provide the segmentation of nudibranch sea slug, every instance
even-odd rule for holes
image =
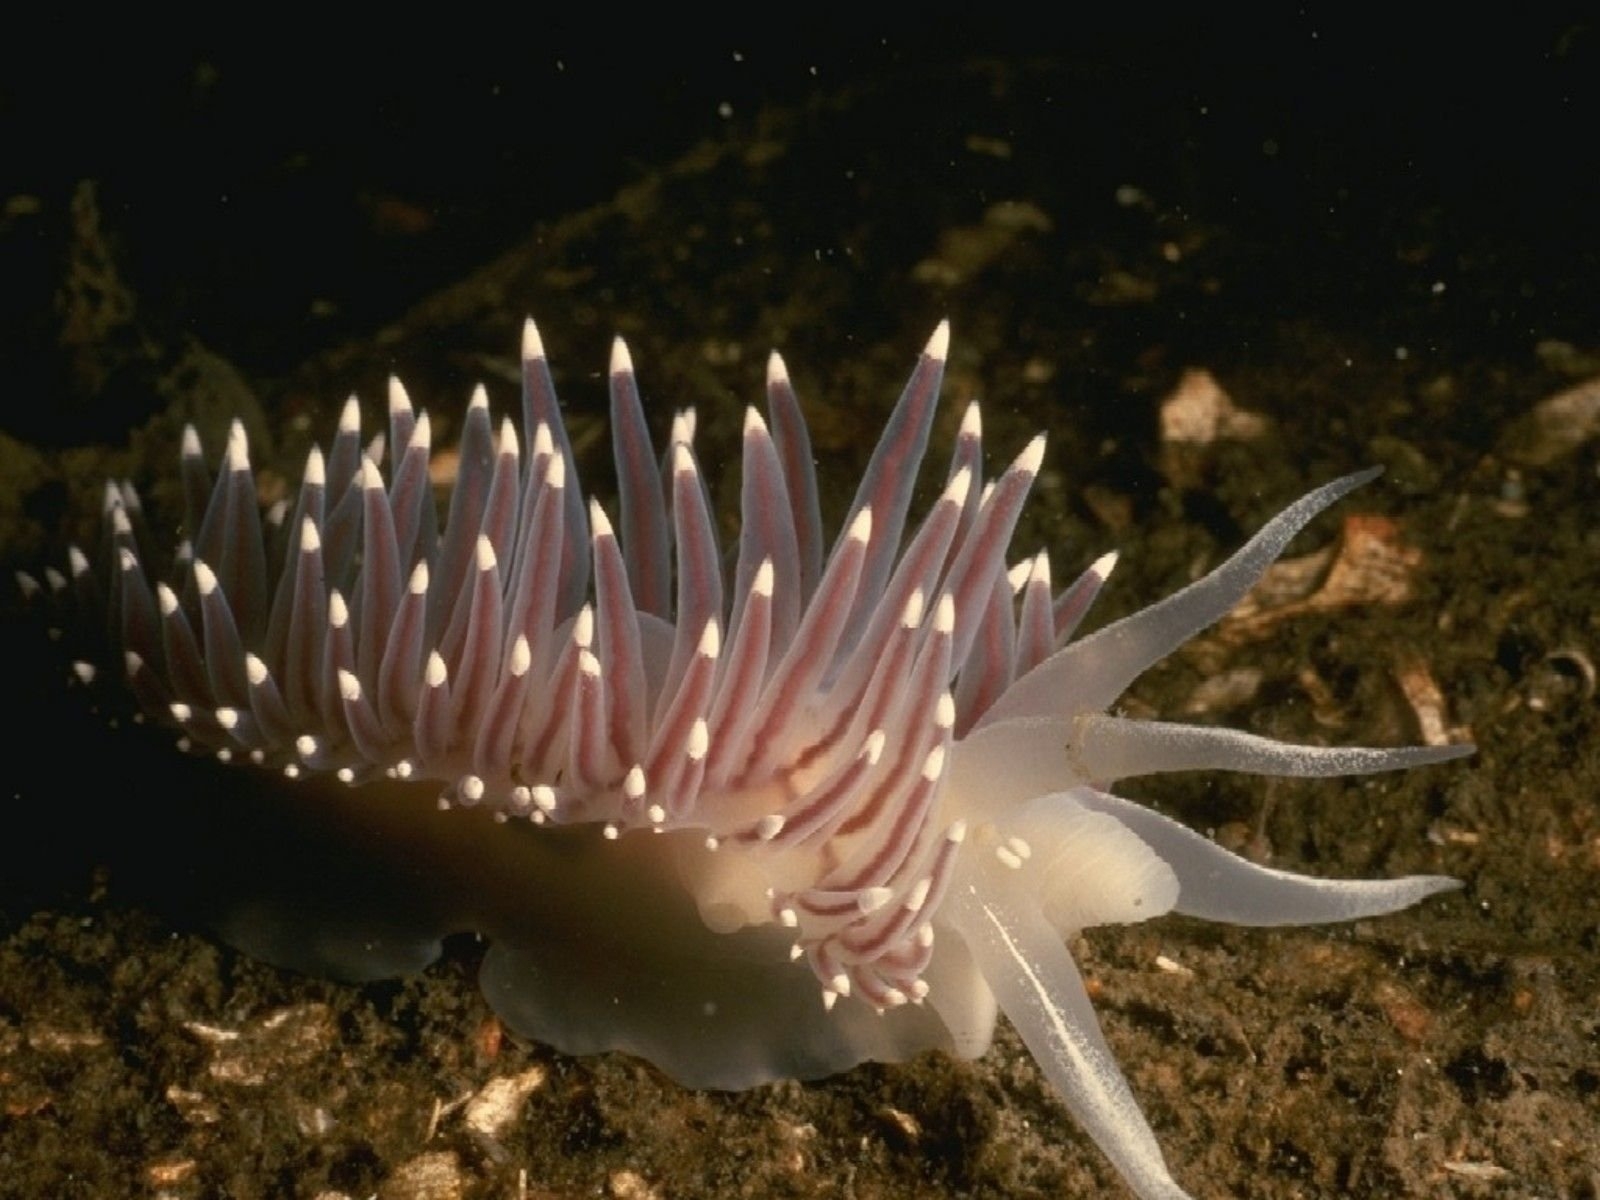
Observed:
[[[694,442],[694,413],[677,413],[663,455],[651,441],[628,350],[616,341],[609,376],[617,506],[584,501],[538,330],[524,326],[521,427],[493,423],[483,389],[471,398],[442,530],[430,477],[430,421],[392,384],[387,431],[364,443],[353,399],[327,452],[312,449],[296,497],[263,514],[242,426],[235,424],[214,481],[192,429],[183,443],[184,538],[162,583],[129,485],[107,486],[103,563],[73,549],[69,572],[23,583],[109,632],[109,660],[76,669],[127,688],[146,720],[175,730],[184,749],[289,777],[319,804],[343,803],[376,826],[411,807],[460,825],[418,849],[417,888],[426,892],[430,854],[457,854],[477,883],[386,951],[381,937],[328,937],[299,959],[354,977],[425,964],[443,933],[472,928],[490,940],[481,975],[487,998],[514,1029],[571,1053],[629,1050],[691,1086],[735,1089],[938,1049],[981,1056],[1003,1010],[1075,1116],[1141,1198],[1183,1196],[1102,1035],[1066,940],[1085,927],[1176,913],[1250,926],[1340,921],[1392,912],[1457,884],[1444,876],[1332,882],[1253,865],[1177,822],[1109,791],[1123,777],[1208,768],[1285,776],[1351,775],[1442,762],[1471,747],[1332,748],[1286,744],[1231,729],[1123,718],[1109,708],[1140,673],[1228,612],[1312,518],[1378,472],[1338,478],[1294,502],[1212,572],[1162,601],[1074,641],[1074,633],[1115,562],[1109,554],[1057,592],[1044,553],[1008,563],[1010,538],[1044,453],[1042,436],[986,481],[978,406],[966,409],[940,494],[916,524],[908,519],[945,366],[948,324],[931,336],[877,445],[836,539],[826,544],[809,435],[782,359],[769,360],[766,414],[745,413],[738,542],[725,556]]]

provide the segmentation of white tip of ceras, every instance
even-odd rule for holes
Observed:
[[[533,434],[531,446],[531,454],[535,457],[552,455],[554,451],[553,438],[548,424],[541,420],[536,426]]]
[[[669,429],[668,440],[674,471],[679,470],[678,449],[693,442],[693,425],[687,410],[678,410],[673,415]]]
[[[950,480],[940,498],[940,502],[951,503],[959,507],[964,507],[968,498],[972,481],[972,471],[970,467],[964,465]]]
[[[925,904],[931,889],[932,881],[931,877],[923,877],[909,890],[903,903],[903,908],[907,911],[913,913],[919,912]]]
[[[597,500],[591,498],[589,506],[592,538],[597,541],[603,538],[614,537],[614,531],[610,521],[603,508]]]
[[[637,801],[643,798],[646,790],[646,779],[642,767],[638,764],[634,764],[625,775],[623,782],[623,794],[629,801]]]
[[[325,487],[326,479],[325,462],[321,449],[314,444],[308,452],[302,478],[303,484],[319,488]]]
[[[691,762],[698,763],[704,759],[709,749],[709,731],[707,722],[703,717],[696,719],[690,730],[687,746],[687,756]]]
[[[429,451],[431,444],[431,420],[427,412],[423,411],[416,416],[415,424],[406,450],[416,449],[425,452]]]
[[[157,598],[160,614],[164,617],[169,617],[178,610],[178,600],[172,589],[163,582],[157,582]]]
[[[76,545],[68,546],[68,558],[70,574],[75,578],[81,577],[92,568],[87,557]]]
[[[621,374],[632,375],[634,370],[631,355],[624,340],[619,336],[614,337],[612,346],[609,373],[613,376]]]
[[[545,351],[541,336],[534,320],[530,316],[524,320],[521,345],[521,357],[524,362],[545,359]]]
[[[360,702],[362,695],[362,688],[358,677],[353,673],[344,669],[340,669],[337,674],[340,693],[343,700],[352,703]]]
[[[1048,554],[1041,550],[1033,558],[1028,582],[1037,585],[1041,585],[1048,590],[1051,585],[1051,572]]]
[[[774,588],[774,567],[770,558],[765,558],[761,563],[752,582],[752,593],[764,597],[771,598]]]
[[[194,579],[199,592],[202,597],[208,597],[217,589],[218,581],[213,571],[203,560],[196,560],[193,566]]]
[[[423,595],[428,591],[430,579],[428,566],[426,560],[419,560],[413,569],[408,581],[408,593],[414,595]]]
[[[880,728],[870,732],[864,743],[862,753],[869,766],[876,765],[882,755],[886,742],[886,731]]]
[[[773,813],[760,818],[755,827],[755,832],[758,839],[763,842],[770,842],[781,832],[787,822],[783,814]]]
[[[348,624],[349,616],[348,607],[339,589],[330,589],[328,603],[328,621],[331,628],[336,629],[342,629]]]
[[[950,339],[950,326],[948,318],[941,320],[928,341],[923,353],[931,360],[942,362],[947,358]]]
[[[942,693],[936,705],[935,716],[936,727],[942,731],[946,731],[954,727],[956,712],[954,697],[949,691]]]
[[[486,389],[482,382],[474,385],[469,402],[469,413],[474,410],[488,411],[489,403]]]
[[[1030,584],[1041,584],[1048,590],[1051,578],[1048,556],[1045,552],[1041,551],[1031,558],[1020,561],[1008,569],[1007,576],[1008,584],[1014,594],[1022,592]]]
[[[182,430],[180,455],[185,458],[203,458],[203,450],[196,428],[191,424],[186,424]]]
[[[1088,569],[1103,582],[1108,579],[1117,564],[1119,555],[1117,551],[1111,551],[1095,560]]]
[[[580,610],[573,623],[572,636],[574,644],[581,649],[586,649],[591,646],[593,640],[594,626],[594,615],[592,605],[586,603]]]
[[[702,657],[713,660],[719,658],[721,643],[720,625],[718,619],[714,617],[707,620],[697,647],[698,654]]]
[[[380,470],[369,456],[363,455],[359,472],[360,483],[362,488],[367,491],[382,491],[386,489]]]
[[[520,678],[527,673],[531,666],[531,649],[527,636],[520,633],[513,646],[509,661],[510,674],[516,678]]]
[[[1043,461],[1046,440],[1044,434],[1040,433],[1035,436],[1018,456],[1013,465],[1013,469],[1020,471],[1029,475],[1036,475]]]
[[[846,535],[848,540],[860,543],[864,545],[870,542],[872,527],[872,514],[870,505],[865,505],[851,522]]]
[[[430,651],[425,670],[425,683],[432,688],[442,687],[448,679],[448,671],[442,656],[436,651]]]
[[[248,438],[242,422],[236,419],[231,421],[225,457],[229,471],[249,471]]]
[[[137,565],[137,560],[133,552],[125,547],[118,547],[118,558],[119,570],[125,572],[133,570]]]
[[[925,597],[922,589],[918,587],[913,590],[906,603],[902,612],[901,627],[912,631],[920,626],[925,611]]]
[[[564,455],[552,453],[546,460],[546,467],[544,481],[552,491],[560,491],[564,489],[566,473],[566,461]]]
[[[496,450],[501,457],[508,457],[515,461],[520,460],[520,442],[514,424],[509,417],[504,417],[500,428]]]
[[[479,533],[475,547],[475,558],[477,569],[481,572],[487,572],[493,570],[497,564],[496,554],[492,543],[488,536]]]
[[[969,403],[962,416],[958,432],[958,439],[975,440],[982,438],[982,426],[981,405],[976,399]]]
[[[774,350],[769,353],[766,371],[766,383],[769,388],[789,385],[790,377],[785,363],[779,351]]]
[[[757,409],[753,406],[747,406],[745,410],[742,432],[744,437],[770,437],[767,426]]]
[[[694,477],[697,473],[693,457],[686,442],[681,439],[675,439],[672,444],[672,469],[675,476],[681,476]]]
[[[310,517],[304,517],[300,533],[300,549],[302,553],[309,554],[320,552],[321,547],[320,535],[314,522]]]
[[[388,377],[387,388],[387,405],[388,411],[391,415],[411,413],[414,409],[408,394],[401,380],[395,374]]]
[[[868,915],[882,908],[892,900],[894,894],[892,888],[881,886],[864,888],[857,893],[856,904],[858,911],[863,915]]]
[[[496,819],[502,821],[508,819],[512,815],[528,815],[531,804],[531,790],[525,785],[514,785],[508,794],[507,808],[496,814]]]
[[[361,419],[359,401],[353,392],[347,399],[341,410],[337,430],[341,434],[358,435],[360,430],[360,423]]]
[[[247,680],[250,686],[258,687],[265,683],[269,677],[269,672],[263,660],[253,653],[246,653],[245,658],[245,664]]]
[[[955,623],[955,605],[954,600],[950,593],[944,592],[940,596],[935,609],[934,626],[936,633],[947,636],[953,632]]]

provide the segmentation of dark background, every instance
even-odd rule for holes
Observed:
[[[334,38],[313,27],[207,40],[191,30],[88,28],[15,38],[0,56],[0,374],[14,398],[0,418],[5,428],[49,443],[112,436],[120,423],[65,404],[75,384],[54,351],[62,333],[52,300],[69,227],[68,198],[79,181],[94,180],[112,249],[147,322],[187,327],[255,380],[282,375],[317,350],[368,333],[542,221],[599,199],[695,141],[747,129],[759,113],[980,59],[1058,61],[1061,91],[1017,115],[1018,130],[1061,128],[1063,171],[1099,181],[1120,175],[1195,218],[1224,224],[1256,241],[1263,260],[1257,301],[1381,305],[1405,256],[1442,239],[1501,303],[1461,317],[1463,337],[1574,336],[1593,325],[1600,202],[1600,37],[1592,21],[1521,11],[1500,21],[1353,18],[1326,6],[1254,19],[1148,12],[1075,14],[1060,34],[923,11],[915,21],[869,24],[787,13],[774,28],[653,18],[634,26],[607,9],[502,30],[494,25]],[[929,110],[928,137],[938,139],[961,114]],[[958,195],[969,183],[953,160],[948,178],[929,182]]]

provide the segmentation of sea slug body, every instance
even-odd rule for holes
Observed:
[[[1260,867],[1109,789],[1119,778],[1199,768],[1288,776],[1350,775],[1442,762],[1471,747],[1335,748],[1290,745],[1229,729],[1129,719],[1107,711],[1135,677],[1230,610],[1311,519],[1378,472],[1335,479],[1290,505],[1209,575],[1147,608],[1075,641],[1074,634],[1115,563],[1109,554],[1057,591],[1044,554],[1008,564],[1009,541],[1045,451],[1041,436],[986,482],[978,406],[966,410],[940,493],[918,523],[907,522],[947,357],[948,325],[939,325],[915,366],[831,547],[825,542],[809,434],[782,360],[769,363],[766,415],[745,414],[738,543],[725,555],[694,443],[694,413],[676,414],[664,454],[652,443],[629,355],[618,340],[608,376],[619,501],[612,511],[584,499],[537,328],[524,326],[522,425],[494,424],[482,388],[466,410],[457,475],[441,530],[430,480],[431,424],[393,384],[386,433],[364,444],[353,399],[327,452],[312,450],[296,497],[263,516],[244,432],[236,423],[214,480],[191,430],[181,452],[186,531],[169,582],[159,582],[132,487],[107,486],[103,565],[74,549],[68,570],[22,586],[111,630],[111,666],[79,663],[79,676],[117,677],[149,720],[176,730],[183,748],[288,777],[318,797],[344,793],[375,824],[425,799],[430,819],[459,822],[461,846],[424,850],[472,863],[472,897],[421,917],[406,950],[385,958],[379,938],[326,939],[299,961],[357,977],[426,963],[444,932],[470,927],[490,938],[482,986],[511,1026],[572,1053],[628,1049],[690,1085],[737,1089],[777,1077],[821,1077],[865,1060],[901,1060],[933,1046],[976,1058],[1004,1011],[1076,1117],[1140,1197],[1183,1197],[1102,1035],[1065,941],[1084,927],[1177,913],[1252,926],[1337,921],[1391,912],[1457,885],[1443,876],[1332,882]],[[285,939],[238,939],[284,961]]]

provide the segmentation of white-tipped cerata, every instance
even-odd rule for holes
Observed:
[[[361,422],[359,400],[353,393],[347,399],[342,408],[338,423],[338,429],[340,433],[358,434]]]
[[[546,357],[543,342],[535,322],[531,317],[525,319],[522,332],[521,357],[523,361],[542,360]]]
[[[426,904],[401,903],[371,932],[359,915],[305,933],[308,957],[368,978],[386,954],[417,955],[477,917],[488,940],[484,989],[511,1026],[582,1052],[626,1048],[693,1086],[737,1089],[797,1070],[815,1076],[868,1059],[898,1062],[932,1046],[979,1054],[1002,1010],[1081,1124],[1143,1200],[1183,1197],[1101,1033],[1070,949],[1082,928],[1178,913],[1207,920],[1272,925],[1377,917],[1457,886],[1442,875],[1327,881],[1249,863],[1205,835],[1109,790],[1127,775],[1224,769],[1296,779],[1441,764],[1471,748],[1310,746],[1117,710],[1120,695],[1142,672],[1231,611],[1316,516],[1374,475],[1364,471],[1320,486],[1283,510],[1214,570],[1170,596],[1081,638],[1076,632],[1117,561],[1107,552],[1058,591],[1045,547],[1011,545],[1046,446],[1039,435],[988,481],[979,404],[962,413],[937,495],[917,491],[929,447],[949,438],[935,414],[951,337],[945,320],[929,336],[857,484],[816,472],[840,447],[815,448],[783,357],[767,358],[764,404],[746,409],[738,438],[720,413],[698,431],[694,408],[645,410],[626,343],[615,338],[608,372],[616,490],[580,486],[576,466],[601,456],[566,429],[537,325],[522,327],[521,422],[491,420],[487,390],[473,388],[455,454],[432,456],[430,418],[392,378],[386,431],[362,443],[358,401],[346,400],[334,439],[261,517],[243,422],[233,421],[215,478],[193,427],[182,430],[177,551],[141,544],[158,519],[123,482],[98,492],[105,548],[94,558],[70,547],[68,570],[18,576],[24,599],[58,608],[70,677],[105,704],[119,686],[135,716],[195,754],[269,770],[336,808],[335,827],[405,829],[409,812],[458,823],[447,836],[403,838],[408,879],[427,879]],[[1450,847],[1395,838],[1394,861],[1450,862]],[[344,800],[329,783],[379,790]],[[482,807],[480,815],[439,817],[434,809]],[[719,505],[739,497],[738,528]]]
[[[609,370],[611,375],[627,374],[632,375],[634,371],[631,355],[624,340],[620,336],[613,338]]]

